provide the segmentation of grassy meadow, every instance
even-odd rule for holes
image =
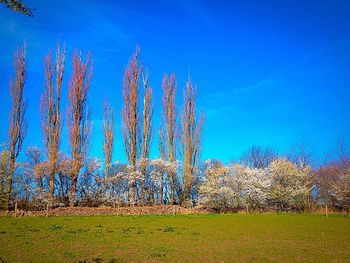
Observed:
[[[321,215],[305,214],[216,214],[212,215],[145,216],[107,216],[28,217],[17,218],[9,217],[0,217],[0,262],[157,262],[292,262],[350,262],[350,218],[345,216],[331,216],[327,218]]]

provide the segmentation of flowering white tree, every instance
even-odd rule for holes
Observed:
[[[271,186],[271,177],[269,176],[268,169],[264,168],[251,168],[243,165],[237,164],[230,164],[228,168],[229,168],[229,172],[233,177],[233,187],[237,204],[240,207],[245,206],[248,212],[250,207],[255,208],[261,208],[267,205],[269,197]]]
[[[204,183],[199,187],[200,198],[200,202],[204,205],[213,209],[220,210],[225,210],[235,208],[246,207],[248,211],[248,207],[257,208],[261,208],[267,205],[271,186],[271,180],[267,169],[262,169],[252,168],[239,164],[233,163],[225,167],[221,162],[213,160],[215,161],[207,161],[205,164],[205,176]]]
[[[234,190],[234,177],[229,173],[229,169],[225,166],[219,161],[215,160],[209,160],[205,162],[205,178],[203,184],[199,188],[199,194],[200,196],[199,203],[214,210],[223,211],[234,208],[238,205],[237,200],[237,194]]]
[[[349,211],[350,203],[350,168],[348,168],[348,169],[338,174],[337,180],[335,184],[333,184],[331,190],[330,188],[330,193],[332,197],[333,197],[335,201],[337,206],[347,209],[347,211]]]
[[[311,167],[307,165],[304,165],[300,167],[285,159],[277,159],[272,162],[269,167],[273,185],[271,191],[271,201],[275,205],[277,209],[284,210],[294,208],[301,209],[305,204],[307,199],[309,184],[309,179],[311,171]]]

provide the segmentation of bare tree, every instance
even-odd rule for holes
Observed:
[[[103,150],[105,162],[105,172],[104,189],[104,193],[106,193],[108,185],[109,177],[109,173],[111,165],[112,157],[113,153],[114,135],[114,114],[112,106],[108,102],[105,98],[104,107],[103,127],[104,139],[103,146]]]
[[[38,147],[32,146],[34,147],[27,147],[26,152],[27,160],[31,174],[36,174],[35,171],[36,167],[42,163],[43,162],[43,158],[41,149]],[[39,193],[43,191],[43,186],[44,188],[43,181],[43,176],[39,175],[40,176],[34,176],[36,177],[36,181],[38,188]]]
[[[165,141],[165,135],[163,127],[161,127],[159,131],[159,151],[161,160],[166,160],[167,158],[166,154]],[[163,200],[164,192],[164,169],[160,169],[161,174],[162,172],[161,177],[160,192],[161,200]]]
[[[72,174],[73,160],[65,155],[65,154],[61,153],[60,155],[57,173],[57,188],[58,186],[57,195],[57,200],[62,203],[66,206],[69,205],[69,192],[71,188],[72,178]]]
[[[273,160],[277,158],[277,154],[270,148],[268,147],[264,148],[260,146],[255,145],[250,148],[247,152],[243,153],[241,157],[240,158],[240,162],[252,168],[266,168]]]
[[[61,94],[61,88],[63,79],[65,59],[65,49],[60,48],[59,44],[57,44],[55,66],[53,70],[52,55],[50,51],[44,60],[45,75],[46,81],[43,93],[41,97],[41,118],[43,133],[44,144],[48,161],[49,171],[49,203],[51,207],[54,199],[54,189],[55,177],[59,155],[61,124],[60,102]],[[53,72],[55,72],[55,88],[53,82]]]
[[[142,66],[139,61],[139,48],[137,48],[135,54],[131,58],[127,67],[125,70],[123,81],[123,93],[122,91],[124,105],[121,112],[123,121],[122,126],[123,136],[126,154],[129,163],[133,168],[136,172],[136,163],[138,158],[140,154],[140,129],[139,98],[138,96],[139,92],[139,85],[140,77],[142,73]],[[129,201],[133,204],[137,204],[137,183],[135,178],[130,178],[131,188],[130,196],[129,197]],[[133,177],[134,173],[130,173],[130,177]]]
[[[89,115],[87,103],[87,96],[92,75],[91,58],[90,52],[87,54],[87,58],[85,62],[83,62],[81,57],[76,49],[73,58],[73,74],[69,84],[69,104],[67,110],[67,124],[73,160],[72,171],[72,184],[70,194],[70,206],[74,206],[76,194],[76,189],[78,176],[85,159],[88,148],[88,140],[90,127],[89,126]]]
[[[171,74],[169,77],[166,73],[163,78],[162,85],[163,94],[162,99],[162,124],[163,136],[164,154],[165,158],[171,162],[175,162],[176,158],[177,134],[178,133],[177,118],[176,110],[175,97],[177,87],[175,74]],[[170,201],[173,205],[174,201],[174,186],[175,178],[176,174],[172,171],[168,171],[168,174],[170,186]]]
[[[196,105],[195,103],[197,91],[196,87],[193,86],[190,77],[186,84],[186,88],[183,95],[183,110],[181,118],[182,128],[182,146],[183,150],[184,176],[184,192],[183,201],[185,206],[189,206],[191,201],[191,193],[193,184],[193,180],[195,175],[196,169],[198,167],[201,149],[201,133],[204,122],[204,117],[201,113],[199,120],[197,117],[196,112]]]
[[[294,163],[300,166],[304,166],[314,164],[313,159],[313,155],[312,153],[311,144],[307,141],[303,139],[293,145],[287,155],[287,158]]]
[[[15,79],[10,81],[10,91],[12,103],[11,114],[10,118],[9,141],[9,156],[10,160],[9,165],[9,172],[7,190],[6,199],[5,203],[8,210],[10,207],[10,203],[12,188],[12,183],[16,165],[16,161],[22,147],[23,141],[26,134],[28,124],[25,118],[25,114],[27,106],[27,103],[24,99],[24,94],[23,94],[26,77],[26,42],[24,46],[16,51],[14,57]]]
[[[152,94],[152,89],[148,83],[148,72],[147,70],[144,77],[143,75],[143,87],[144,91],[143,106],[143,128],[142,133],[141,164],[142,187],[141,192],[141,200],[144,205],[145,202],[145,184],[147,164],[149,157],[151,143],[152,137],[152,130],[151,123],[153,115]]]

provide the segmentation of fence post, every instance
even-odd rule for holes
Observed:
[[[15,201],[15,211],[14,216],[17,217],[17,201]]]
[[[48,217],[49,211],[49,205],[47,202],[46,207],[46,217]]]

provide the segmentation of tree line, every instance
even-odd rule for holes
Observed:
[[[36,146],[26,147],[24,160],[18,161],[28,126],[26,118],[27,101],[24,96],[26,74],[26,44],[14,54],[14,78],[10,82],[11,105],[8,140],[0,151],[0,208],[7,210],[13,209],[15,201],[22,209],[40,209],[64,206],[110,206],[170,204],[179,204],[187,207],[197,205],[201,205],[216,211],[225,211],[241,209],[249,210],[308,210],[317,206],[348,211],[350,202],[350,158],[344,149],[341,154],[317,168],[312,167],[304,148],[297,153],[287,156],[281,155],[268,148],[253,146],[237,160],[226,165],[219,160],[208,160],[201,163],[201,135],[204,122],[204,114],[197,112],[196,105],[197,89],[189,77],[183,92],[183,102],[180,108],[175,101],[178,88],[175,74],[165,74],[162,81],[161,120],[158,137],[159,158],[151,160],[149,156],[155,133],[153,122],[153,90],[149,83],[149,72],[139,59],[138,47],[125,68],[121,95],[123,102],[121,112],[123,140],[127,163],[116,162],[112,160],[114,145],[114,108],[106,98],[103,104],[103,143],[101,147],[103,151],[103,161],[88,155],[89,139],[91,135],[90,108],[88,104],[88,95],[93,74],[92,59],[89,52],[84,60],[79,51],[75,51],[72,58],[72,71],[69,78],[66,111],[62,110],[61,93],[65,76],[66,55],[65,48],[58,44],[54,55],[51,51],[44,58],[45,83],[40,100],[40,114],[43,139],[43,150]],[[69,144],[69,152],[63,152],[60,147],[62,138],[63,114],[65,115]]]
[[[26,152],[27,161],[19,163],[18,158],[26,133],[28,124],[25,115],[27,104],[24,94],[26,75],[26,43],[25,45],[14,53],[14,78],[10,83],[10,91],[12,102],[8,141],[1,153],[2,166],[1,173],[1,207],[8,210],[13,206],[13,202],[22,191],[13,191],[14,178],[21,180],[28,174],[30,183],[25,184],[27,201],[34,201],[39,197],[51,207],[61,204],[74,206],[83,200],[82,196],[87,190],[89,184],[100,185],[94,194],[102,200],[119,198],[121,202],[133,205],[149,204],[154,199],[156,186],[150,179],[150,167],[156,166],[149,161],[150,149],[154,133],[152,120],[153,114],[152,88],[148,81],[149,72],[139,60],[139,47],[133,54],[124,72],[122,89],[123,107],[121,111],[124,146],[128,164],[121,165],[112,162],[114,139],[114,109],[106,98],[104,104],[103,128],[104,178],[84,178],[94,172],[96,162],[88,157],[88,147],[91,134],[90,112],[88,104],[88,95],[92,74],[92,60],[89,52],[83,60],[79,51],[75,51],[72,60],[72,71],[68,85],[68,102],[66,116],[70,149],[69,156],[60,151],[62,130],[61,90],[65,71],[66,55],[65,48],[58,44],[54,58],[51,50],[44,58],[45,85],[40,99],[40,112],[44,145],[44,154],[37,147],[29,147]],[[165,74],[162,83],[162,122],[159,134],[159,149],[162,160],[172,164],[176,163],[180,143],[182,147],[184,178],[177,178],[175,171],[166,171],[162,167],[162,173],[168,176],[161,181],[169,181],[169,203],[191,204],[194,170],[199,164],[201,133],[205,117],[196,113],[196,88],[189,77],[183,92],[183,109],[179,117],[175,99],[177,83],[175,74]],[[123,187],[123,196],[116,196],[116,188]],[[77,187],[83,180],[87,180],[85,186]],[[112,184],[116,181],[122,185],[117,187]],[[164,199],[164,192],[159,198]]]

